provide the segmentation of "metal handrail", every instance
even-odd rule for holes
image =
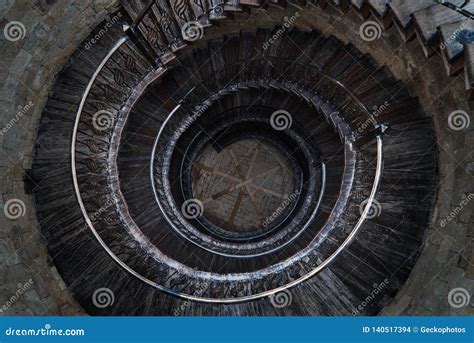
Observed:
[[[150,179],[155,199],[165,219],[172,228],[185,239],[207,251],[226,257],[245,258],[257,257],[260,256],[277,251],[292,242],[304,232],[316,215],[317,208],[319,209],[325,189],[326,179],[326,164],[321,161],[321,172],[322,170],[321,179],[321,190],[316,207],[310,219],[292,238],[281,245],[272,249],[263,252],[244,255],[234,254],[230,254],[207,248],[207,247],[192,240],[180,231],[169,217],[163,207],[159,199],[158,194],[154,180],[154,163],[157,146],[166,125],[173,116],[179,109],[182,105],[177,105],[170,113],[161,126],[158,134],[155,140],[151,154],[150,169]],[[197,231],[193,233],[197,235]]]
[[[233,68],[247,64],[251,62],[257,62],[270,60],[274,60],[278,62],[286,62],[291,64],[291,67],[296,66],[304,68],[309,68],[341,89],[350,96],[350,97],[360,108],[368,117],[373,126],[373,129],[377,129],[382,123],[377,122],[376,118],[370,110],[357,95],[353,92],[340,81],[336,79],[332,76],[318,68],[317,66],[304,64],[294,60],[285,58],[280,58],[273,56],[267,56],[263,57],[255,58],[249,61],[247,60],[241,60],[228,64],[223,68],[214,72],[215,76],[226,72],[229,68]]]
[[[121,37],[101,62],[91,78],[84,92],[79,106],[76,115],[71,142],[71,169],[75,193],[81,211],[88,226],[97,240],[112,259],[131,274],[146,283],[162,291],[185,299],[210,303],[235,303],[258,299],[264,297],[271,296],[279,292],[299,284],[317,274],[336,258],[353,240],[367,218],[380,184],[383,167],[383,141],[381,133],[376,138],[377,144],[377,157],[376,172],[370,195],[365,208],[354,228],[348,236],[343,242],[329,257],[310,272],[299,278],[285,285],[271,290],[248,296],[233,298],[204,298],[193,295],[178,293],[144,277],[140,274],[131,268],[116,255],[105,243],[98,233],[87,212],[80,192],[76,166],[76,141],[81,117],[85,103],[92,87],[102,69],[116,51],[127,41],[128,37]],[[336,80],[339,85],[341,83]]]

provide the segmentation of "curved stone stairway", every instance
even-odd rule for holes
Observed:
[[[375,21],[379,26],[370,25],[366,27],[368,38],[372,38],[371,34],[375,35],[380,34],[382,29],[388,29],[394,24],[402,38],[408,42],[416,37],[427,59],[437,51],[441,52],[447,74],[451,76],[464,71],[469,100],[473,98],[472,86],[474,82],[473,64],[474,58],[474,3],[462,0],[444,1],[422,0],[416,1],[394,0],[274,0],[264,1],[260,0],[230,1],[219,0],[177,1],[148,1],[136,0],[121,2],[138,29],[148,40],[161,45],[166,45],[166,37],[179,37],[180,30],[185,23],[196,21],[206,27],[219,20],[247,15],[251,10],[293,7],[300,10],[313,6],[318,6],[324,10],[335,10],[343,14],[353,11],[364,21]],[[174,44],[168,42],[171,49],[178,48],[186,42],[180,41]],[[158,37],[163,37],[164,41],[160,41]],[[170,48],[165,51],[169,52]]]
[[[58,78],[43,115],[32,175],[42,183],[35,190],[38,216],[55,265],[82,306],[91,314],[179,315],[295,315],[376,314],[399,291],[417,259],[433,201],[437,175],[437,151],[433,128],[416,100],[409,95],[403,83],[395,79],[386,67],[379,67],[370,57],[328,35],[291,29],[268,48],[263,46],[279,29],[244,30],[187,46],[180,31],[188,19],[199,21],[201,28],[257,2],[200,3],[197,7],[187,7],[188,2],[176,1],[173,9],[164,1],[145,5],[140,2],[123,2],[132,19],[123,25],[129,35],[114,27],[91,49],[79,49]],[[225,232],[200,217],[183,217],[183,205],[193,196],[193,171],[196,159],[206,146],[224,150],[234,142],[250,137],[277,146],[294,166],[299,197],[293,210],[272,229],[243,237],[241,232]],[[93,295],[101,287],[114,291],[114,305],[103,308],[94,304]],[[292,123],[281,131],[271,126],[273,112],[289,113]],[[373,295],[369,305],[359,307],[369,295]],[[390,94],[390,105],[381,106]],[[278,301],[292,297],[282,305]],[[287,5],[281,0],[274,5]]]

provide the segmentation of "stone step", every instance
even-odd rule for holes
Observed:
[[[409,1],[401,0],[314,0],[309,1],[299,0],[288,1],[274,0],[265,2],[257,0],[231,0],[227,1],[217,0],[202,0],[188,4],[185,0],[173,2],[173,9],[168,8],[167,3],[156,1],[150,1],[146,6],[144,0],[121,1],[133,20],[146,21],[145,17],[153,13],[155,27],[150,27],[150,21],[147,25],[137,24],[147,41],[152,41],[159,56],[163,57],[166,63],[174,59],[174,52],[184,47],[186,43],[180,37],[180,28],[190,21],[197,20],[203,28],[212,24],[212,20],[221,20],[227,17],[226,13],[243,13],[247,9],[259,7],[271,7],[285,9],[289,4],[301,8],[310,5],[317,5],[323,9],[329,5],[344,14],[351,8],[364,20],[372,16],[383,29],[388,29],[394,22],[403,40],[407,41],[417,36],[424,53],[428,57],[441,47],[447,74],[452,76],[463,69],[463,44],[459,44],[453,39],[449,39],[459,28],[459,24],[466,19],[463,15],[443,5],[434,3],[430,0]],[[168,33],[164,32],[160,23],[164,18],[168,18],[170,23]],[[472,37],[473,25],[467,25],[463,34]],[[469,3],[463,9],[474,13],[474,3]],[[463,4],[464,0],[453,0],[453,4],[459,6]]]
[[[413,22],[413,18],[412,14],[418,11],[428,7],[434,3],[430,0],[424,0],[409,2],[402,0],[392,0],[389,5],[393,13],[392,17],[398,31],[404,40],[408,41],[415,37],[415,26]]]

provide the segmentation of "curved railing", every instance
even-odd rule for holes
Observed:
[[[203,244],[195,240],[190,238],[190,236],[195,237],[199,236],[199,231],[190,225],[186,225],[189,233],[189,235],[184,234],[176,224],[170,217],[163,205],[156,187],[155,172],[156,165],[155,160],[158,144],[167,125],[170,122],[181,107],[181,103],[172,110],[162,125],[156,137],[150,157],[150,180],[156,201],[166,221],[179,235],[203,249],[223,256],[241,258],[248,258],[260,256],[278,251],[294,241],[309,227],[314,219],[322,201],[325,191],[327,172],[326,163],[321,160],[321,188],[317,203],[310,217],[302,228],[295,233],[290,240],[285,241],[285,243],[264,251],[244,254],[228,253]],[[221,96],[217,93],[202,101],[212,103],[218,100]],[[178,216],[180,222],[184,224],[185,220],[178,211],[174,211],[174,215]],[[244,89],[247,85],[241,83],[240,88]],[[232,244],[221,244],[228,248]],[[239,89],[239,87],[230,86],[234,89]],[[172,144],[168,141],[167,145]],[[176,204],[173,208],[177,209]],[[266,242],[267,246],[270,243]]]
[[[299,278],[283,286],[264,292],[250,296],[220,299],[199,297],[187,294],[178,293],[155,282],[142,276],[131,268],[118,257],[105,243],[95,228],[83,201],[78,180],[76,147],[79,127],[84,124],[81,120],[84,105],[97,78],[107,63],[127,40],[127,37],[122,37],[115,45],[104,58],[93,75],[82,97],[80,105],[76,114],[76,118],[71,143],[71,164],[72,176],[77,199],[81,210],[85,220],[95,237],[105,250],[119,265],[138,278],[147,283],[161,290],[187,299],[206,302],[231,303],[255,299],[271,295],[290,287],[295,286],[315,275],[330,264],[333,260],[347,248],[354,239],[368,217],[371,207],[374,201],[381,181],[381,177],[383,169],[383,130],[379,130],[381,125],[377,124],[372,114],[363,103],[361,100],[339,81],[319,71],[322,78],[328,81],[335,87],[345,92],[359,108],[361,113],[365,113],[376,131],[370,134],[376,139],[377,150],[375,176],[366,205],[360,217],[354,227],[346,238],[332,254],[310,272]],[[356,147],[354,140],[346,136],[349,150]],[[179,104],[169,115],[169,120],[179,108]]]

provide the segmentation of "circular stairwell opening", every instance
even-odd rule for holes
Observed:
[[[207,145],[192,164],[192,196],[203,204],[203,219],[207,220],[214,225],[227,231],[249,234],[254,237],[260,229],[275,225],[271,223],[278,223],[288,216],[298,196],[296,171],[288,161],[286,155],[280,151],[281,147],[275,146],[270,142],[257,136],[245,138],[229,142],[223,146],[217,142]]]
[[[74,216],[63,218],[51,210],[50,190],[55,181],[55,172],[37,190],[38,211],[49,247],[66,282],[74,287],[89,274],[87,286],[74,289],[81,304],[92,313],[107,313],[90,305],[90,292],[99,286],[116,288],[118,304],[149,294],[162,306],[148,307],[153,314],[165,314],[186,299],[200,304],[189,313],[212,313],[218,307],[254,309],[255,314],[276,314],[268,300],[277,293],[292,291],[294,313],[308,313],[306,305],[328,314],[350,314],[377,282],[389,281],[363,314],[376,314],[402,286],[414,264],[435,195],[430,192],[437,180],[436,147],[432,124],[402,83],[360,51],[318,31],[287,30],[267,49],[262,47],[278,30],[258,28],[214,37],[198,45],[185,47],[178,37],[173,42],[175,52],[160,50],[162,65],[154,65],[136,42],[120,35],[97,66],[97,76],[86,89],[75,122],[70,125],[71,138],[56,132],[56,125],[40,131],[47,142],[55,139],[58,149],[71,149],[71,181],[68,190],[77,196]],[[43,118],[42,128],[58,119],[52,98]],[[371,109],[385,100],[389,91],[393,105],[375,115]],[[38,175],[50,172],[41,162],[46,152],[39,150],[36,158]],[[411,187],[393,196],[391,185],[401,180]],[[71,242],[104,254],[92,261],[93,253],[84,255]],[[97,126],[97,113],[109,115],[107,127]],[[135,310],[123,305],[113,310],[115,314],[129,314]],[[283,128],[274,118],[275,113],[287,115]],[[74,231],[76,223],[83,223],[83,231]],[[132,283],[134,292],[121,293]],[[56,222],[53,228],[45,224],[46,219]],[[77,64],[65,72],[79,72]],[[396,227],[391,224],[403,214]],[[91,262],[85,267],[82,258]]]

